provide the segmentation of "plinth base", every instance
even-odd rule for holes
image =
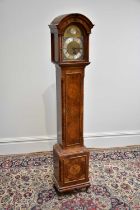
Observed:
[[[74,148],[64,149],[63,150],[59,144],[55,144],[53,149],[54,163],[54,180],[55,186],[59,192],[63,192],[70,191],[75,189],[89,187],[90,185],[88,176],[89,166],[89,153],[88,149],[83,146],[79,146]]]
[[[56,179],[55,178],[54,176],[54,184],[57,190],[61,193],[62,192],[66,192],[74,190],[83,188],[87,188],[90,187],[90,182],[83,183],[71,185],[70,186],[66,186],[60,187]]]

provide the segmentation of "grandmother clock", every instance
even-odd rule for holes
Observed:
[[[90,186],[88,175],[89,173],[89,153],[88,149],[84,146],[83,137],[83,98],[84,72],[85,66],[89,64],[89,35],[93,26],[93,25],[89,19],[83,15],[75,13],[74,14],[62,15],[57,17],[53,20],[49,26],[51,31],[51,61],[55,64],[56,68],[56,78],[57,100],[57,135],[58,143],[54,146],[53,150],[54,164],[54,178],[55,186],[59,192],[63,192],[72,190],[78,188],[86,187]]]

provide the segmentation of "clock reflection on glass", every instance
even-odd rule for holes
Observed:
[[[82,60],[83,58],[83,38],[81,30],[76,25],[72,25],[70,26],[65,30],[63,38],[63,58],[64,62],[66,60]]]

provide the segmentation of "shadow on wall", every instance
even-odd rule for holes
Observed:
[[[45,108],[45,120],[47,135],[56,135],[56,127],[57,123],[56,112],[56,87],[55,83],[53,84],[51,84],[44,93],[43,95],[43,99]]]

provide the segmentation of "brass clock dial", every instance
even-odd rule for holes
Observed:
[[[71,26],[69,26],[66,30],[64,34],[63,41],[63,60],[82,60],[83,58],[83,38],[82,34],[80,30],[77,26],[73,25]]]

